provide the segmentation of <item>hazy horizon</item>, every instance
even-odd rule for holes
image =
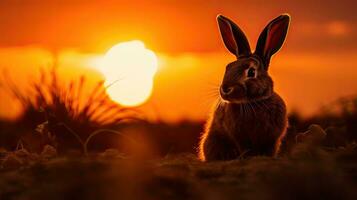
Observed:
[[[220,83],[226,64],[234,60],[222,43],[216,23],[216,14],[224,14],[236,22],[247,34],[253,50],[258,36],[268,21],[282,13],[290,13],[292,20],[286,42],[280,52],[273,57],[270,70],[277,92],[286,100],[289,110],[296,110],[307,116],[317,112],[319,108],[341,97],[357,94],[357,64],[356,15],[351,15],[357,3],[353,1],[343,0],[337,4],[333,1],[275,1],[268,4],[261,0],[247,1],[189,1],[190,3],[170,1],[133,2],[121,1],[100,2],[96,0],[88,1],[38,1],[26,2],[5,0],[0,2],[0,70],[6,68],[9,73],[15,76],[19,84],[28,84],[28,78],[39,68],[52,62],[54,52],[59,56],[59,64],[67,74],[75,74],[86,73],[93,81],[101,76],[92,70],[95,58],[102,56],[112,46],[121,42],[133,40],[141,40],[159,56],[159,68],[154,80],[152,96],[141,108],[146,115],[166,121],[195,120],[205,120],[215,100],[212,90]],[[0,116],[8,116],[16,109],[1,88]]]

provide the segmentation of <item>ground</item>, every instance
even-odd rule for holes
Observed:
[[[313,146],[304,142],[294,148],[289,155],[284,155],[277,158],[263,157],[254,157],[231,161],[205,163],[198,160],[195,155],[191,154],[168,155],[159,159],[145,159],[123,156],[115,150],[108,150],[103,153],[86,156],[57,156],[54,148],[47,146],[41,154],[34,154],[22,149],[12,153],[2,152],[2,163],[0,173],[0,199],[122,199],[357,199],[357,149],[356,144],[351,144],[345,147],[335,148],[326,148]]]

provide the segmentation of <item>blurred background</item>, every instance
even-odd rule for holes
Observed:
[[[352,14],[357,6],[357,2],[352,0],[322,0],[311,1],[305,0],[295,1],[277,0],[273,1],[253,0],[232,0],[220,1],[216,0],[164,1],[157,0],[145,1],[55,0],[42,1],[38,0],[1,0],[0,5],[0,69],[2,74],[0,88],[0,119],[4,121],[21,119],[34,119],[28,108],[21,105],[13,91],[18,90],[22,92],[22,96],[27,96],[26,88],[36,82],[41,86],[41,75],[51,77],[40,72],[56,67],[57,78],[67,81],[86,79],[81,98],[85,101],[89,98],[90,92],[98,81],[108,79],[108,75],[113,75],[120,79],[121,71],[115,68],[116,61],[111,63],[112,68],[108,71],[104,61],[115,45],[130,41],[139,41],[139,48],[129,44],[128,49],[135,47],[151,56],[155,74],[151,71],[150,80],[144,84],[146,97],[134,106],[149,124],[146,124],[156,137],[155,141],[165,146],[165,152],[170,151],[172,144],[180,140],[182,151],[189,149],[193,151],[203,124],[209,115],[212,107],[218,96],[218,88],[227,64],[235,59],[225,48],[221,40],[216,22],[216,15],[222,14],[232,19],[245,31],[253,50],[260,33],[269,21],[282,13],[288,13],[293,17],[285,45],[272,59],[270,73],[275,82],[275,89],[286,100],[294,124],[302,117],[307,119],[319,113],[323,107],[330,107],[331,103],[343,97],[354,97],[357,89],[357,71],[356,66],[357,44],[357,15]],[[140,79],[131,81],[113,84],[121,85],[117,91],[112,91],[109,95],[115,103],[121,103],[112,97],[124,90],[134,95],[143,91]],[[144,65],[133,70],[136,75],[149,73]],[[36,120],[30,126],[33,130],[42,120]],[[131,58],[138,61],[148,57],[137,57],[135,53]],[[8,90],[9,82],[17,87]],[[305,127],[314,121],[304,122]],[[170,137],[165,144],[163,137]],[[96,130],[92,127],[87,130]]]
[[[246,33],[253,49],[260,33],[268,21],[282,13],[289,13],[293,18],[286,42],[281,50],[272,60],[271,74],[275,82],[276,89],[285,99],[290,110],[296,110],[307,116],[311,115],[322,106],[342,96],[355,94],[357,87],[356,53],[357,49],[356,31],[357,15],[352,14],[357,5],[354,0],[342,0],[337,3],[332,0],[302,1],[285,1],[281,0],[267,2],[262,0],[238,1],[229,0],[225,1],[208,0],[204,1],[104,1],[94,0],[84,1],[80,0],[70,1],[39,1],[2,0],[0,4],[0,66],[2,71],[4,67],[17,83],[27,85],[29,77],[38,72],[40,67],[50,66],[56,59],[61,70],[68,74],[76,75],[82,73],[93,79],[101,78],[92,67],[96,65],[94,60],[102,55],[115,44],[132,40],[140,40],[158,56],[158,70],[154,78],[154,84],[151,97],[141,106],[141,110],[151,119],[158,119],[168,122],[177,122],[183,120],[191,120],[198,121],[206,119],[216,96],[212,94],[220,82],[227,63],[234,60],[222,44],[216,23],[216,15],[220,13],[232,18]],[[2,118],[12,118],[20,113],[14,102],[1,91],[0,114]]]

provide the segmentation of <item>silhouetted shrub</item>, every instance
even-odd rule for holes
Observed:
[[[86,79],[83,75],[77,80],[73,80],[67,85],[59,80],[57,72],[54,67],[51,71],[41,71],[40,79],[30,83],[30,89],[24,92],[9,78],[5,75],[5,84],[8,92],[14,99],[18,101],[22,107],[23,113],[18,119],[13,122],[1,122],[4,129],[0,135],[1,139],[1,145],[11,149],[21,142],[26,148],[37,151],[40,151],[44,145],[49,144],[57,147],[60,152],[72,149],[81,149],[81,146],[85,141],[94,131],[102,129],[116,129],[124,122],[131,119],[138,119],[138,114],[133,109],[122,107],[111,100],[106,93],[106,88],[103,81],[98,82],[92,90],[88,94],[84,94],[84,86]],[[105,142],[110,143],[110,139],[104,138]]]

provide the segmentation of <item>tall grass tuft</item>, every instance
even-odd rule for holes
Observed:
[[[41,70],[40,77],[37,81],[32,81],[29,85],[29,89],[25,92],[14,83],[8,76],[4,76],[4,81],[7,89],[6,91],[20,103],[23,113],[7,130],[6,138],[13,148],[15,140],[19,141],[29,148],[36,145],[35,149],[49,143],[57,147],[60,152],[81,148],[87,138],[91,138],[90,134],[101,129],[112,130],[112,132],[129,120],[134,120],[139,119],[138,113],[134,109],[123,107],[112,101],[108,96],[103,81],[98,82],[89,92],[84,89],[86,79],[83,75],[79,79],[70,81],[67,85],[60,81],[57,70],[53,67],[50,71]],[[108,138],[106,141],[101,141],[101,143],[110,142]]]

